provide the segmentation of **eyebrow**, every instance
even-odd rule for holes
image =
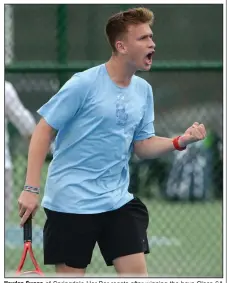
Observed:
[[[149,36],[153,37],[153,33],[148,33],[150,34],[145,34],[139,37],[139,39],[146,38],[147,37],[151,37]]]

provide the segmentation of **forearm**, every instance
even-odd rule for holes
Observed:
[[[27,171],[26,180],[26,184],[31,186],[40,187],[40,183],[42,167],[48,152],[53,135],[52,131],[48,127],[48,126],[44,124],[46,122],[41,122],[36,127],[32,136],[29,148],[28,157]]]
[[[165,154],[174,150],[175,150],[175,148],[173,144],[173,138],[168,138],[155,136],[148,139],[135,143],[134,147],[134,151],[137,156],[142,159],[151,159],[159,157]],[[180,145],[180,140],[179,143]]]

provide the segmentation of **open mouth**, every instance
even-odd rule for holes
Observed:
[[[156,51],[151,51],[153,52],[149,52],[146,57],[149,59],[147,60],[151,60],[153,55],[155,52]]]
[[[145,60],[146,58],[146,63],[149,64],[153,63],[152,62],[152,57],[155,52],[156,51],[151,51],[153,52],[150,52],[146,55]]]

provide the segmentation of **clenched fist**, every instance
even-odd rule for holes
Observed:
[[[196,122],[191,126],[190,126],[180,138],[179,141],[180,146],[183,147],[188,145],[194,142],[196,142],[202,140],[206,137],[206,130],[204,125],[197,122]]]

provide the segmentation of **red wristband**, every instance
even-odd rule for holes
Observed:
[[[173,144],[176,150],[181,151],[182,151],[186,149],[186,145],[185,147],[180,147],[179,142],[178,142],[180,137],[182,136],[177,136],[179,137],[175,137],[173,140]]]

